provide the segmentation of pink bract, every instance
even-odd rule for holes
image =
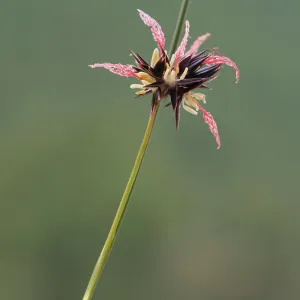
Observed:
[[[114,73],[121,76],[128,77],[132,76],[137,78],[137,76],[134,72],[132,68],[132,66],[128,65],[117,64],[105,63],[94,63],[96,64],[88,65],[92,68],[96,68],[101,67],[106,69],[113,73]]]
[[[201,110],[203,114],[203,118],[206,124],[207,123],[208,125],[210,130],[215,137],[216,139],[217,147],[218,145],[217,149],[219,149],[221,145],[220,141],[220,137],[218,131],[217,125],[213,118],[211,114],[204,109],[201,105],[198,105],[199,109]]]
[[[211,55],[205,60],[205,64],[210,65],[216,64],[219,63],[225,64],[234,68],[236,73],[236,83],[238,82],[239,78],[239,70],[237,66],[232,60],[227,57],[223,56],[219,56]]]
[[[139,14],[141,18],[146,25],[151,27],[151,29],[154,39],[157,43],[159,45],[160,49],[164,49],[165,41],[164,34],[161,28],[161,27],[156,20],[150,17],[149,15],[138,9]]]
[[[206,39],[210,37],[212,35],[209,33],[207,33],[203,35],[198,37],[194,42],[190,48],[187,52],[186,55],[193,55],[197,52],[199,48],[206,40]]]
[[[185,30],[185,34],[181,42],[181,43],[176,51],[175,57],[176,65],[181,57],[184,55],[189,35],[189,27],[190,29],[189,21],[186,21],[185,24],[186,25]]]

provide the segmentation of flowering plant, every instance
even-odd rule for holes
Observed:
[[[236,70],[236,83],[239,78],[239,71],[235,63],[227,57],[220,55],[216,55],[216,49],[207,50],[197,53],[199,48],[202,44],[211,34],[208,33],[197,38],[188,51],[185,51],[188,40],[190,26],[188,21],[185,22],[185,33],[183,38],[176,51],[175,49],[187,9],[189,0],[182,0],[182,4],[171,48],[171,55],[169,56],[165,47],[165,41],[164,34],[158,22],[142,11],[138,10],[140,16],[144,23],[151,28],[154,39],[157,43],[158,47],[154,49],[150,63],[136,53],[131,52],[135,60],[136,65],[128,65],[105,63],[98,63],[90,65],[91,68],[104,68],[118,75],[128,77],[134,77],[140,81],[140,84],[133,84],[129,87],[139,90],[135,93],[138,98],[147,94],[152,94],[151,110],[147,127],[131,173],[114,220],[95,267],[83,298],[83,300],[90,300],[93,294],[104,267],[112,248],[132,191],[145,153],[147,148],[157,113],[160,103],[170,95],[170,102],[164,106],[171,106],[175,112],[176,128],[178,129],[180,118],[180,110],[181,106],[191,114],[196,115],[201,111],[204,120],[215,137],[218,148],[220,147],[220,139],[217,126],[211,114],[204,109],[200,102],[206,103],[204,94],[192,92],[198,88],[207,88],[206,83],[216,78],[219,71],[224,64],[231,66]]]
[[[158,46],[153,52],[150,64],[138,54],[130,51],[135,60],[136,65],[128,65],[105,63],[96,63],[89,66],[95,68],[101,67],[121,76],[134,77],[139,80],[142,84],[133,84],[129,87],[140,90],[135,93],[138,97],[148,94],[152,94],[151,113],[157,103],[169,96],[171,101],[166,106],[171,106],[175,112],[176,128],[178,129],[180,118],[180,106],[193,115],[197,115],[199,110],[202,112],[204,121],[208,124],[210,130],[216,138],[216,142],[219,148],[221,144],[217,126],[211,114],[202,107],[199,102],[205,103],[205,94],[191,92],[198,88],[207,88],[206,83],[216,78],[218,72],[224,64],[234,67],[236,74],[236,83],[239,78],[239,71],[235,63],[227,57],[216,55],[214,48],[211,53],[208,49],[197,53],[199,48],[202,44],[210,36],[209,32],[201,36],[196,39],[188,51],[185,51],[188,40],[190,26],[189,21],[185,21],[185,34],[179,46],[174,54],[170,57],[165,49],[165,41],[164,34],[158,22],[142,11],[138,10],[140,16],[144,23],[150,27],[154,38]]]

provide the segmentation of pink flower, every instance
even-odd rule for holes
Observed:
[[[166,106],[171,105],[175,112],[176,128],[178,129],[180,118],[180,110],[181,104],[184,109],[192,114],[197,115],[199,110],[202,112],[203,118],[208,125],[210,130],[215,137],[218,148],[220,147],[220,139],[217,126],[211,114],[202,107],[199,102],[205,103],[205,95],[191,92],[197,88],[206,88],[206,83],[216,78],[216,75],[223,65],[227,65],[233,67],[236,73],[236,83],[239,78],[239,71],[235,63],[227,57],[223,56],[215,55],[215,51],[211,51],[207,50],[197,53],[199,48],[202,44],[211,34],[207,33],[197,38],[188,51],[186,50],[189,34],[190,24],[186,20],[185,34],[176,52],[170,58],[167,54],[164,48],[165,44],[164,34],[158,22],[142,11],[138,10],[140,16],[144,23],[151,28],[154,39],[157,43],[158,47],[153,52],[151,62],[149,63],[136,53],[132,52],[136,65],[126,65],[106,63],[97,63],[89,66],[93,68],[101,67],[121,76],[137,78],[141,84],[132,84],[131,88],[140,90],[136,92],[137,97],[152,93],[152,97],[151,112],[156,104],[169,96],[171,101]]]

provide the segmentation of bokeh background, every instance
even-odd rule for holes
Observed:
[[[212,91],[207,91],[207,110],[213,114],[218,124],[222,142],[222,148],[217,151],[215,141],[201,117],[182,112],[180,131],[176,133],[173,114],[170,108],[160,110],[148,151],[117,241],[95,295],[95,299],[219,299],[292,300],[300,298],[300,263],[299,112],[299,21],[300,1],[259,0],[247,1],[235,0],[199,1],[193,0],[187,16],[191,23],[190,42],[202,33],[211,32],[213,36],[206,42],[205,47],[218,46],[221,52],[233,59],[240,67],[241,77],[239,84],[234,84],[234,69],[224,67],[218,80],[211,82]],[[76,0],[28,1],[14,0],[1,3],[0,18],[1,45],[0,136],[1,215],[0,280],[1,299],[43,300],[64,299],[81,299],[121,197],[143,134],[149,114],[150,97],[136,99],[128,86],[135,80],[119,77],[105,70],[88,68],[88,64],[99,62],[131,63],[130,48],[149,59],[155,46],[149,29],[140,20],[135,9],[140,8],[158,20],[163,27],[168,44],[170,43],[181,1],[140,1]]]

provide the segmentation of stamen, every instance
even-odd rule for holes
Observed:
[[[189,91],[188,93],[186,93],[184,94],[187,104],[192,107],[196,109],[197,111],[198,109],[198,107],[199,105],[196,99],[193,97],[192,96]]]
[[[175,70],[172,70],[170,76],[170,82],[174,82],[176,79],[176,74],[177,74]]]
[[[166,82],[169,75],[171,69],[169,67],[165,72],[164,76],[164,80],[166,80]]]
[[[173,67],[175,60],[175,54],[173,54],[170,61],[170,66]]]
[[[186,100],[185,102],[185,97],[182,102],[182,105],[185,110],[190,113],[194,115],[195,115],[199,114],[194,110],[185,104]]]
[[[203,101],[203,103],[206,103],[206,98],[205,100],[206,96],[204,94],[200,93],[190,93],[192,97],[193,97],[200,101]]]
[[[170,61],[170,66],[172,67],[175,61],[175,54],[173,54]]]
[[[167,69],[165,72],[164,76],[164,80],[170,85],[174,85],[176,82],[176,74],[177,74],[175,70],[170,70],[172,69],[168,68]]]
[[[147,90],[141,90],[134,93],[137,95],[142,95],[148,92],[147,91]]]
[[[156,47],[153,52],[152,58],[151,61],[151,67],[154,68],[159,59],[159,51]]]
[[[131,84],[130,87],[132,89],[143,89],[144,87],[144,85],[140,84]]]
[[[140,81],[145,80],[149,82],[150,83],[156,82],[155,81],[155,79],[151,76],[148,74],[144,72],[141,72],[137,73],[137,74]]]
[[[146,85],[153,83],[146,80],[141,80],[141,82],[145,85]]]
[[[186,77],[188,70],[187,66],[184,71],[180,77],[180,80],[182,80]]]

